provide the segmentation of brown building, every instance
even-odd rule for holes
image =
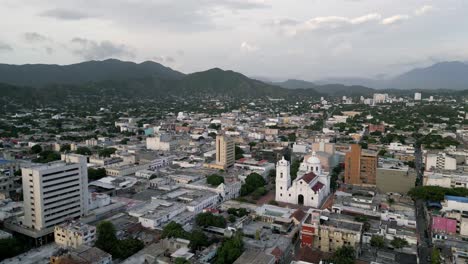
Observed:
[[[350,152],[346,153],[345,160],[345,168],[344,179],[345,183],[349,184],[362,185],[376,185],[376,175],[377,171],[378,157],[377,153],[372,151],[366,150],[362,150],[360,145],[356,144],[352,144]]]

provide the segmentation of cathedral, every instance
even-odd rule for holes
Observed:
[[[322,169],[321,162],[314,151],[309,158],[301,163],[296,179],[291,182],[290,168],[290,164],[287,160],[283,159],[277,162],[276,171],[276,201],[307,206],[316,208],[320,208],[323,202],[330,193],[330,178],[329,173],[325,173]]]

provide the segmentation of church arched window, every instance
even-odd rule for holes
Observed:
[[[280,178],[283,178],[283,172],[280,173]]]

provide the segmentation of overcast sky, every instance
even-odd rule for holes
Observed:
[[[260,76],[276,78],[297,78],[312,80],[321,78],[350,76],[361,77],[379,77],[396,74],[417,67],[426,66],[440,61],[451,60],[468,61],[468,0],[462,0],[46,0],[0,0],[0,62],[14,64],[37,63],[70,64],[87,60],[113,58],[138,62],[153,60],[186,73],[217,67],[238,71],[250,76]]]

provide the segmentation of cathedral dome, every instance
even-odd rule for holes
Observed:
[[[313,165],[319,165],[321,164],[320,160],[317,156],[315,151],[313,152],[311,157],[307,159],[307,163]]]

